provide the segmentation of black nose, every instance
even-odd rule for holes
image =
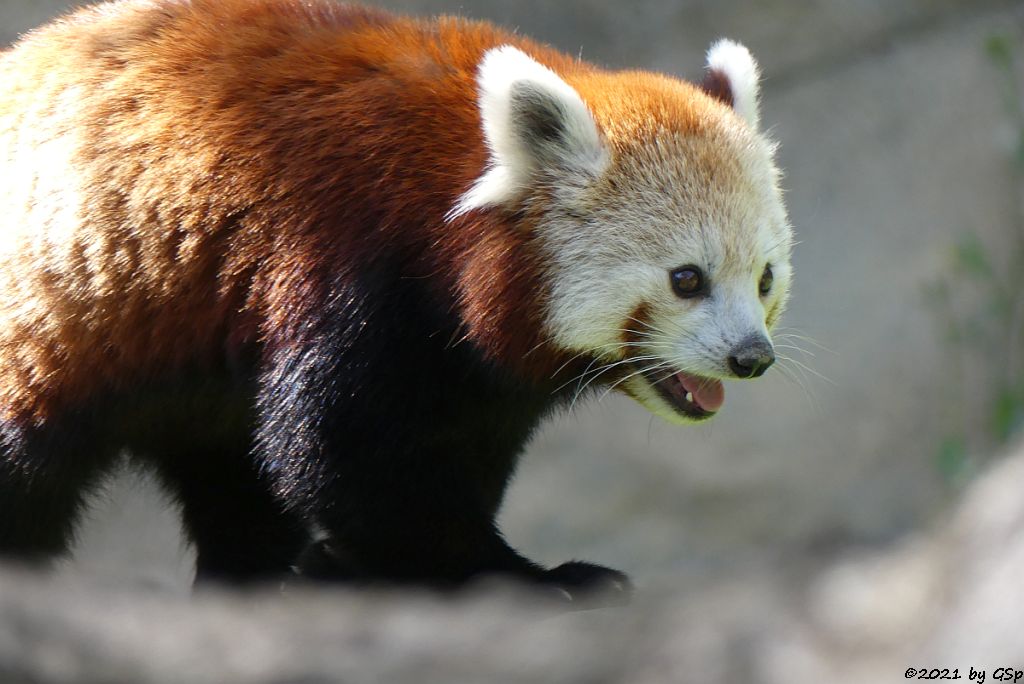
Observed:
[[[752,378],[761,376],[775,361],[775,357],[772,345],[767,339],[761,336],[754,336],[746,339],[736,346],[728,359],[729,368],[738,378]]]

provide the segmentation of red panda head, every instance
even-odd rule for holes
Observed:
[[[644,72],[610,73],[584,68],[561,76],[518,49],[507,45],[487,51],[478,69],[479,106],[490,166],[452,208],[453,217],[478,208],[500,207],[526,215],[545,260],[545,332],[560,352],[589,355],[594,360],[580,384],[607,382],[672,422],[689,422],[713,416],[724,400],[721,379],[759,376],[775,358],[769,332],[786,305],[790,280],[791,233],[778,184],[779,173],[773,161],[774,145],[758,131],[758,69],[746,48],[723,40],[710,49],[704,88]]]

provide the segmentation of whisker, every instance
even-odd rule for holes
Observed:
[[[774,337],[792,340],[798,340],[809,344],[820,350],[833,354],[838,355],[838,352],[828,347],[812,337],[805,334],[801,331],[795,328],[787,327],[783,327],[773,334]]]
[[[598,401],[603,400],[611,391],[631,378],[641,374],[649,372],[668,365],[668,361],[662,361],[662,362],[643,368],[637,370],[629,374],[618,380],[607,388],[603,394],[598,399]]]
[[[779,364],[778,369],[784,379],[793,385],[800,388],[804,396],[805,401],[810,409],[820,414],[822,413],[821,406],[816,394],[803,380],[802,378],[795,374],[793,369],[785,365]]]
[[[664,335],[669,335],[669,333],[648,321],[641,321],[641,320],[631,316],[626,316],[627,320],[633,321],[641,326],[646,328],[650,331]]]
[[[651,356],[645,357],[633,357],[606,366],[600,369],[584,384],[578,388],[570,404],[570,411],[578,399],[584,392],[596,379],[609,370],[624,364],[639,361],[659,360],[659,357]]]
[[[592,349],[582,351],[570,358],[551,374],[550,379],[554,378],[571,363],[582,356],[594,353],[598,350],[605,349],[619,349],[629,347],[634,347],[644,349],[646,345],[639,343],[610,343],[605,345],[601,345]],[[599,361],[601,356],[595,354],[595,361]]]
[[[773,346],[777,349],[788,349],[796,351],[809,356],[816,359],[816,354],[810,351],[796,345],[780,344],[776,342]]]
[[[799,360],[783,355],[779,355],[778,358],[788,362],[805,371],[834,386],[837,386],[837,383],[821,373]]]
[[[553,391],[556,393],[576,381],[582,382],[585,377],[592,373],[596,375],[588,380],[587,385],[591,382],[599,375],[611,369],[621,365],[637,361],[643,361],[659,359],[661,357],[653,356],[635,356],[600,365],[597,369],[592,367],[601,361],[599,359],[595,359],[589,364],[587,368],[578,375],[565,382]]]

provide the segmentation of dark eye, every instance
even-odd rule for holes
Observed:
[[[704,275],[698,266],[688,265],[669,272],[673,290],[678,297],[685,298],[691,298],[704,293],[705,288]]]
[[[761,296],[766,296],[771,290],[773,283],[773,274],[770,263],[765,268],[761,276],[759,283],[759,291]]]

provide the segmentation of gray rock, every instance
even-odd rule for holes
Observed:
[[[618,682],[640,684],[683,681],[763,683],[897,681],[908,668],[961,668],[994,668],[1018,663],[1024,648],[1024,585],[1019,581],[1024,568],[1024,445],[971,488],[951,519],[931,533],[908,539],[889,551],[835,561],[804,579],[755,571],[693,591],[666,585],[641,589],[636,602],[627,608],[560,613],[555,605],[508,586],[479,587],[459,597],[317,589],[201,592],[190,597],[82,580],[58,580],[9,569],[0,572],[0,682],[15,683],[225,684],[231,682],[376,682],[436,684],[487,682]]]

